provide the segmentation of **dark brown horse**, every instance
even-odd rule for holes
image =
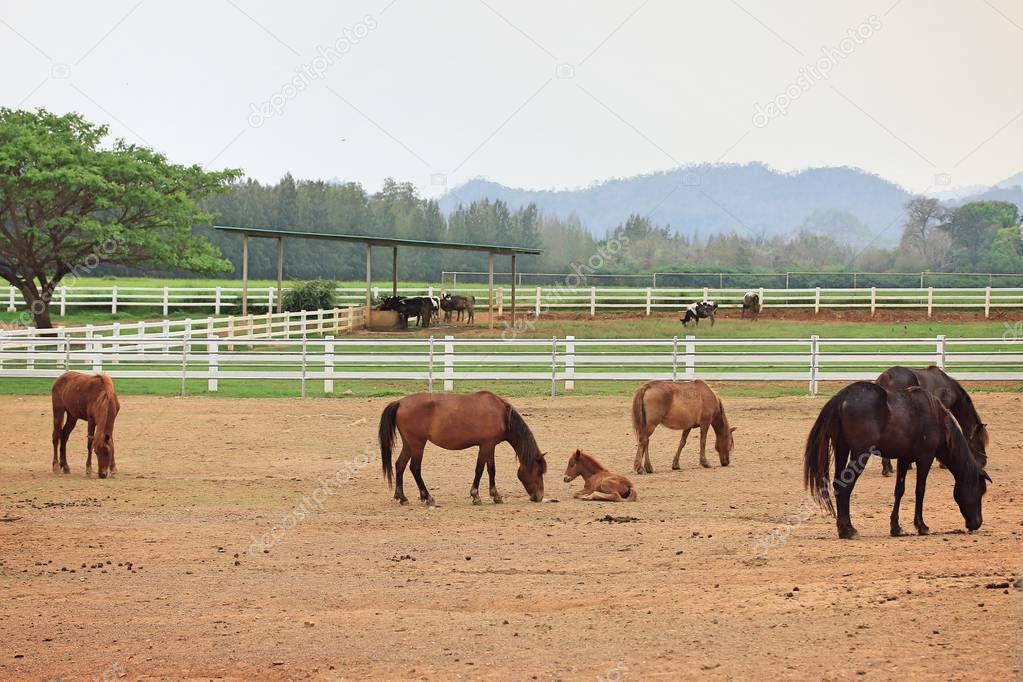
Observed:
[[[53,421],[52,441],[53,447],[53,472],[71,473],[66,458],[67,441],[78,419],[88,420],[87,447],[88,455],[85,474],[92,476],[92,455],[94,448],[97,456],[99,478],[107,478],[108,470],[112,477],[117,471],[114,453],[113,428],[119,409],[119,403],[110,377],[105,374],[92,375],[69,371],[61,375],[54,383],[51,390]]]
[[[987,464],[986,448],[989,441],[989,435],[977,412],[968,393],[958,382],[939,368],[933,365],[922,369],[899,366],[891,367],[880,375],[876,381],[881,386],[889,390],[900,390],[915,386],[925,389],[934,396],[951,412],[958,422],[970,445],[971,451],[982,468]],[[882,474],[889,477],[892,472],[891,460],[885,457],[882,461]]]
[[[425,445],[430,442],[450,451],[479,446],[475,475],[470,492],[473,504],[480,504],[479,485],[484,466],[488,469],[491,496],[495,504],[504,501],[495,484],[495,446],[506,441],[513,447],[519,462],[518,477],[533,502],[541,502],[544,495],[543,475],[546,471],[545,453],[541,453],[532,433],[518,412],[505,399],[486,391],[465,395],[420,393],[411,395],[389,404],[382,412],[379,429],[383,473],[390,486],[394,478],[391,462],[396,430],[402,436],[402,448],[396,464],[397,480],[394,484],[394,497],[402,504],[409,503],[403,492],[403,475],[406,465],[410,467],[419,489],[421,501],[430,506],[435,503],[422,478],[421,466]]]
[[[871,455],[886,456],[897,460],[898,465],[894,504],[890,520],[891,536],[902,535],[898,513],[909,465],[916,463],[916,484],[914,524],[919,534],[927,534],[929,530],[923,519],[923,503],[929,469],[935,457],[947,466],[955,478],[954,497],[969,530],[977,530],[982,524],[982,500],[989,477],[971,453],[967,441],[954,418],[933,395],[917,387],[899,391],[888,391],[876,383],[855,382],[840,391],[825,404],[808,437],[804,457],[804,484],[824,509],[834,514],[830,491],[833,486],[837,503],[837,525],[839,538],[855,538],[858,534],[850,520],[850,497],[857,479],[865,468]],[[830,483],[828,470],[833,451],[835,460],[834,481]]]
[[[710,466],[706,458],[707,430],[712,427],[715,433],[715,445],[721,466],[728,466],[734,445],[733,434],[736,428],[730,427],[721,400],[706,383],[700,380],[677,382],[655,380],[642,385],[634,394],[632,410],[633,426],[638,445],[634,463],[635,473],[653,473],[649,455],[649,439],[656,427],[661,424],[670,429],[683,431],[672,465],[673,469],[680,469],[680,455],[691,430],[698,427],[700,431],[700,464],[704,467]]]

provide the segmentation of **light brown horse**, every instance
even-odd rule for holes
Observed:
[[[610,472],[594,457],[577,448],[570,457],[563,480],[567,483],[581,475],[584,480],[584,488],[574,494],[574,498],[590,501],[635,501],[637,497],[637,491],[629,479],[621,475]]]
[[[680,469],[679,458],[691,429],[700,427],[700,464],[704,467],[710,466],[706,458],[706,444],[708,427],[713,427],[715,434],[715,445],[721,466],[728,466],[734,445],[733,434],[736,428],[730,427],[720,398],[701,380],[683,382],[651,381],[640,387],[634,395],[632,415],[634,429],[638,444],[634,465],[635,473],[653,473],[649,455],[649,438],[658,425],[662,424],[671,429],[683,431],[672,465],[672,469]]]
[[[513,448],[519,461],[518,477],[533,502],[541,502],[544,495],[543,475],[546,471],[545,453],[540,452],[533,434],[517,411],[504,399],[490,392],[482,391],[471,394],[443,394],[421,393],[411,395],[389,404],[382,413],[378,432],[381,451],[383,473],[390,486],[394,478],[391,461],[396,429],[402,438],[402,448],[396,464],[397,479],[394,483],[394,497],[402,504],[409,503],[403,492],[403,474],[406,466],[410,467],[419,489],[421,501],[428,505],[436,504],[421,476],[421,464],[426,443],[430,442],[449,450],[460,450],[475,446],[479,448],[474,479],[470,491],[473,504],[480,504],[479,485],[484,466],[488,469],[491,497],[494,503],[504,502],[495,484],[495,446],[506,440]]]
[[[57,378],[51,389],[53,420],[52,442],[54,451],[52,464],[53,472],[71,473],[66,458],[67,441],[78,419],[87,420],[88,427],[87,438],[88,456],[86,466],[87,477],[92,475],[92,452],[96,452],[99,478],[106,478],[109,472],[112,477],[117,471],[114,449],[113,428],[120,406],[110,377],[102,373],[95,375],[69,371]]]

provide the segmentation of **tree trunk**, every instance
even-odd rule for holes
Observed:
[[[37,292],[30,288],[23,288],[19,287],[28,309],[27,314],[31,315],[34,325],[38,329],[51,329],[53,326],[50,316],[50,305],[51,301],[49,296],[40,296]],[[22,318],[26,324],[28,319]]]

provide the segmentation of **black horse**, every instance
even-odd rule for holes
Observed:
[[[689,305],[684,312],[683,316],[680,320],[686,328],[691,321],[698,325],[700,319],[710,318],[712,328],[715,322],[715,314],[718,307],[718,303],[711,301],[706,300],[699,302],[695,302]]]
[[[891,536],[903,535],[897,515],[905,487],[905,477],[911,463],[917,464],[914,525],[920,535],[928,534],[929,530],[923,519],[923,503],[928,472],[935,457],[947,466],[955,478],[954,496],[969,530],[977,530],[982,524],[982,498],[991,479],[970,452],[967,441],[955,420],[936,398],[926,391],[916,387],[901,391],[889,391],[872,382],[855,382],[839,392],[826,403],[809,434],[804,455],[804,484],[826,511],[835,514],[830,493],[832,485],[837,499],[837,527],[839,537],[849,539],[859,536],[850,519],[850,497],[857,479],[865,468],[870,456],[883,454],[898,460],[895,500],[890,521]],[[832,451],[835,459],[835,472],[833,484],[829,481],[829,467]]]
[[[458,321],[462,320],[464,311],[468,313],[468,324],[474,323],[475,296],[469,295],[470,296],[452,295],[448,293],[440,299],[440,307],[444,312],[444,318],[445,322],[450,322],[452,318],[452,312],[456,312]]]
[[[876,383],[889,390],[900,390],[915,386],[925,389],[935,397],[954,415],[969,443],[971,451],[982,468],[987,464],[986,448],[989,441],[989,435],[970,397],[962,385],[935,365],[921,369],[898,366],[894,366],[885,371],[877,378]],[[885,457],[882,461],[882,474],[889,477],[892,472],[891,460]]]
[[[429,327],[433,315],[439,308],[439,301],[428,297],[412,297],[390,296],[383,299],[378,307],[379,310],[391,310],[398,313],[401,327],[407,328],[409,318],[418,318],[420,327]]]

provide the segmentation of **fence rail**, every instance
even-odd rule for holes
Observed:
[[[925,310],[929,316],[941,309],[983,310],[986,316],[994,309],[1023,309],[1023,288],[994,287],[972,288],[817,288],[804,289],[756,288],[764,308],[821,310],[846,309],[908,309]],[[516,288],[516,306],[537,316],[557,311],[588,311],[592,317],[600,311],[637,311],[649,315],[659,311],[678,311],[695,300],[712,299],[725,308],[740,308],[745,288],[678,288],[529,286]],[[165,318],[172,309],[206,309],[217,315],[240,306],[241,287],[147,288],[146,287],[60,287],[54,294],[52,310],[63,317],[69,308],[101,308],[114,313],[129,307],[143,307],[161,310]],[[456,287],[400,287],[398,293],[410,296],[437,296],[450,293],[475,296],[477,309],[487,309],[488,287],[477,285],[461,285]],[[249,287],[249,306],[273,310],[276,304],[276,290],[271,287]],[[340,287],[335,291],[338,305],[345,306],[365,303],[365,287]],[[8,311],[25,310],[25,303],[18,291],[10,286],[0,301]],[[495,306],[501,315],[510,303],[510,286],[495,287]],[[374,287],[371,292],[375,299],[387,294],[391,289]]]
[[[692,336],[663,339],[578,339],[573,337],[538,339],[417,338],[413,339],[297,338],[239,338],[139,335],[92,337],[77,336],[0,339],[0,378],[53,378],[65,370],[106,371],[117,379],[168,379],[180,381],[183,395],[189,379],[206,379],[208,391],[217,391],[220,380],[298,380],[304,397],[309,383],[323,381],[323,391],[332,392],[335,380],[408,380],[425,383],[428,390],[453,390],[456,381],[528,381],[549,383],[552,396],[560,385],[571,391],[577,381],[627,381],[700,379],[731,381],[781,381],[806,383],[811,393],[817,392],[820,381],[872,380],[888,366],[935,364],[963,381],[1023,381],[1023,338],[880,338],[698,339]]]

